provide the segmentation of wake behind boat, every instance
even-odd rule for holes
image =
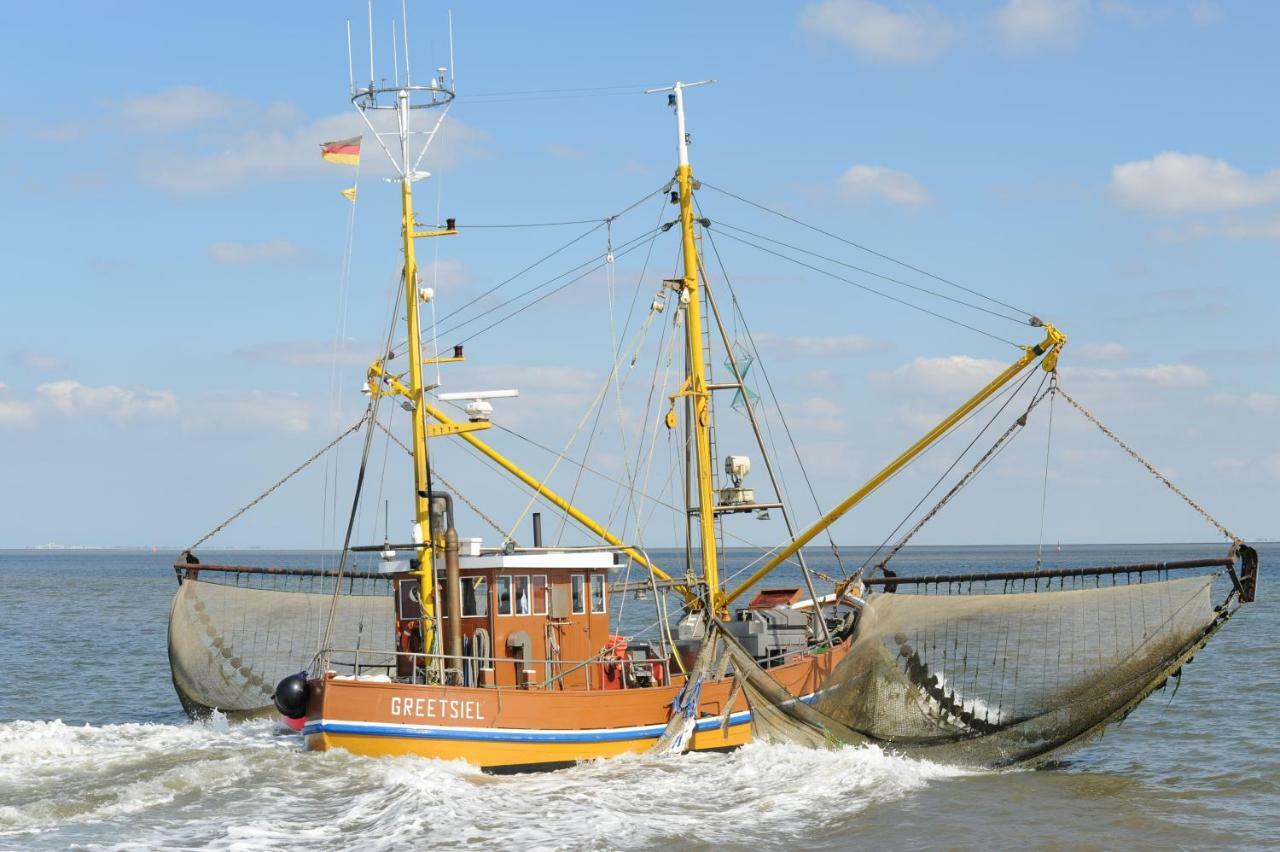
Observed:
[[[612,230],[624,214],[608,216],[608,250],[594,267],[609,272],[617,257],[669,234],[679,235],[679,276],[653,282],[648,311],[615,345],[616,360],[582,422],[622,388],[646,342],[657,334],[659,356],[637,429],[642,446],[617,445],[636,460],[620,487],[627,502],[664,500],[645,488],[657,448],[669,454],[685,548],[677,564],[659,565],[645,539],[658,534],[642,512],[609,507],[593,516],[481,437],[517,389],[441,391],[425,373],[467,360],[462,345],[438,348],[441,329],[423,324],[422,307],[438,299],[420,280],[417,241],[459,237],[458,223],[420,224],[412,197],[423,153],[442,128],[455,91],[445,68],[426,84],[370,83],[351,92],[352,103],[395,168],[400,191],[402,274],[392,318],[404,315],[404,338],[391,334],[366,375],[367,411],[346,434],[363,434],[362,460],[340,562],[333,571],[274,572],[240,566],[207,566],[189,550],[177,566],[181,585],[170,616],[170,652],[175,684],[189,712],[259,713],[270,705],[300,724],[308,749],[465,760],[493,772],[547,769],[628,752],[723,751],[759,738],[822,746],[869,742],[947,762],[988,767],[1050,760],[1102,731],[1175,675],[1256,591],[1257,553],[1195,505],[1228,540],[1222,557],[1074,568],[899,576],[889,567],[894,556],[1025,428],[1029,417],[1061,398],[1137,460],[1143,460],[1060,385],[1057,367],[1068,338],[1036,315],[1004,316],[1030,331],[1010,365],[810,526],[800,528],[779,478],[763,402],[746,377],[761,355],[749,336],[729,332],[745,323],[722,266],[728,302],[717,304],[707,263],[718,234],[804,265],[787,244],[716,222],[700,193],[762,206],[694,179],[684,105],[689,82],[656,89],[674,111],[677,155],[674,178],[649,196],[677,213],[632,241],[614,245]],[[985,452],[973,442],[957,457],[951,485],[896,543],[837,578],[810,569],[803,549],[941,440],[981,418],[1007,425]],[[493,545],[459,535],[457,503],[484,517],[468,483],[440,464],[431,446],[460,441],[592,539],[587,547],[546,546],[535,514],[530,547],[518,545],[513,526]],[[374,438],[401,445],[413,471],[411,541],[357,546],[352,537]],[[738,577],[726,576],[724,543],[735,522],[777,511],[788,537]],[[754,443],[771,495],[757,500],[748,455],[720,455],[716,398],[727,395]],[[647,590],[655,607],[655,630],[628,636],[610,605],[613,596]],[[408,570],[354,571],[350,559],[357,552],[409,553]],[[361,139],[324,145],[326,159],[360,157]],[[800,585],[765,584],[782,565],[797,570]],[[409,412],[409,435],[397,436],[389,418],[397,407]],[[644,580],[620,583],[614,575],[635,569]],[[604,520],[626,517],[619,533]]]

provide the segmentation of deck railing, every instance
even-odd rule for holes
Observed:
[[[358,678],[371,669],[391,676],[401,668],[400,660],[408,660],[410,685],[447,682],[449,675],[454,673],[460,685],[475,687],[497,687],[496,676],[497,667],[502,664],[516,665],[521,674],[536,673],[535,667],[542,667],[547,676],[536,681],[531,677],[522,681],[518,676],[515,687],[523,689],[537,689],[564,688],[566,679],[580,671],[584,672],[586,690],[598,690],[604,685],[592,683],[594,666],[612,661],[602,653],[585,660],[542,659],[465,655],[455,657],[417,652],[352,648],[329,648],[317,654],[313,663],[313,672],[323,660],[326,671],[338,667],[351,670],[354,677]],[[670,664],[669,659],[617,660],[618,664],[634,672],[659,663],[663,668],[664,673],[658,686],[670,683],[671,677],[666,671]],[[490,672],[491,683],[479,684],[480,672]],[[624,676],[622,689],[628,688]],[[436,676],[435,682],[429,679],[430,675]],[[339,655],[350,659],[335,659]]]

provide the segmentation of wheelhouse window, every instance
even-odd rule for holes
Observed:
[[[532,575],[531,580],[532,608],[532,614],[537,615],[546,615],[548,610],[547,608],[548,586],[546,575]]]
[[[528,615],[530,612],[530,587],[529,576],[525,575],[519,575],[514,578],[515,584],[515,615]]]
[[[498,598],[497,605],[497,615],[513,615],[513,609],[512,582],[512,577],[506,575],[497,577],[497,586],[496,586]]]
[[[585,588],[585,575],[575,574],[571,576],[571,592],[572,614],[582,614],[586,612]]]
[[[487,617],[489,609],[488,588],[487,578],[464,576],[461,580],[462,604],[462,616],[467,617]]]
[[[590,578],[591,600],[591,611],[594,613],[601,613],[606,612],[606,577],[602,574],[593,574]]]

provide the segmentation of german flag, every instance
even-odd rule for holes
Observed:
[[[322,156],[325,161],[351,165],[358,165],[360,153],[361,137],[357,136],[349,139],[321,143]]]

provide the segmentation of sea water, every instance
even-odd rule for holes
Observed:
[[[1068,846],[1131,847],[1274,847],[1280,829],[1280,658],[1280,607],[1269,584],[1280,546],[1263,545],[1260,601],[1245,608],[1186,670],[1177,695],[1158,691],[1121,725],[1051,769],[994,772],[959,770],[866,747],[821,752],[792,746],[754,745],[729,755],[691,755],[670,761],[635,755],[538,775],[492,777],[459,762],[304,752],[299,738],[274,722],[186,721],[169,682],[165,643],[168,602],[175,588],[171,554],[111,551],[0,551],[0,849],[55,848],[605,848],[892,848]],[[1027,567],[1035,548],[938,548],[905,550],[895,561],[901,574]],[[1222,545],[1056,547],[1043,555],[1049,567],[1217,556]],[[256,552],[209,554],[207,561],[315,566],[317,554]],[[629,625],[652,619],[653,602],[615,596]],[[809,562],[824,572],[839,574],[833,555],[814,550]],[[748,564],[755,554],[733,553],[730,571]],[[867,552],[852,547],[842,555],[849,566]]]

